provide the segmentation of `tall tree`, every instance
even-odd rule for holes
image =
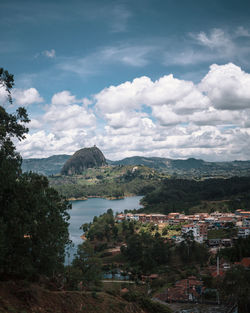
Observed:
[[[18,108],[15,114],[8,113],[3,106],[0,106],[0,220],[0,273],[24,275],[31,274],[50,274],[63,264],[64,256],[64,247],[68,240],[68,225],[67,221],[69,217],[67,211],[70,207],[68,203],[58,195],[56,191],[49,187],[47,178],[33,173],[26,173],[22,174],[21,167],[21,156],[16,150],[13,140],[15,138],[19,140],[24,139],[28,129],[25,124],[29,122],[28,116],[25,108]],[[0,68],[0,88],[5,88],[8,95],[9,102],[12,102],[11,95],[11,89],[14,84],[14,77],[6,71]]]
[[[93,285],[100,284],[100,281],[102,277],[102,273],[101,266],[102,266],[101,261],[98,257],[96,257],[94,249],[90,242],[87,240],[82,244],[78,246],[77,254],[76,255],[73,261],[73,268],[75,268],[79,270],[79,274],[78,279],[80,283],[82,281],[85,286],[88,287],[93,284]]]

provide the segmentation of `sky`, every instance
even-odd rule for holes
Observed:
[[[155,156],[175,159],[198,158],[208,161],[250,160],[250,1],[220,0],[127,0],[122,1],[100,0],[13,0],[0,2],[0,66],[14,74],[15,86],[12,91],[13,105],[8,104],[4,88],[0,89],[0,102],[11,114],[20,106],[26,107],[31,121],[26,139],[16,143],[17,149],[24,158],[46,157],[57,154],[72,154],[77,150],[95,145],[101,149],[107,159],[116,160],[136,155],[148,157]]]

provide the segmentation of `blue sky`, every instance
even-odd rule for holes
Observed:
[[[193,157],[219,161],[249,159],[250,125],[250,2],[246,1],[219,0],[215,1],[192,0],[81,1],[16,0],[0,3],[0,25],[1,29],[0,46],[0,65],[15,75],[14,106],[7,108],[11,112],[19,105],[26,106],[31,119],[30,130],[26,140],[16,145],[24,157],[46,157],[54,154],[71,153],[78,149],[96,144],[104,153],[107,158],[116,159],[136,155],[184,158]],[[4,90],[0,91],[0,100],[5,101]]]

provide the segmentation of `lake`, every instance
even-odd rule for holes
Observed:
[[[65,264],[70,264],[77,249],[78,244],[82,243],[82,239],[79,237],[84,233],[80,229],[81,225],[92,221],[94,216],[98,216],[106,212],[110,207],[113,211],[115,215],[116,212],[122,212],[125,210],[138,209],[142,207],[139,203],[142,197],[143,196],[136,196],[132,197],[128,197],[123,199],[117,200],[109,200],[101,198],[89,198],[88,200],[80,201],[72,201],[72,210],[69,211],[70,217],[70,223],[69,228],[70,238],[74,244],[74,247],[70,251],[70,256],[65,258]]]

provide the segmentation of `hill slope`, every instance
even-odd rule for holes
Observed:
[[[147,157],[135,156],[116,161],[106,160],[107,163],[111,165],[143,165],[166,173],[170,175],[175,175],[188,178],[189,177],[209,177],[220,176],[224,177],[241,176],[250,176],[250,161],[217,162],[208,162],[192,158],[185,160],[177,160],[165,158],[153,157]],[[40,159],[24,159],[22,166],[23,171],[31,171],[46,175],[56,174],[60,173],[64,164],[72,156],[66,155],[55,155],[48,158]],[[81,149],[80,151],[85,149]]]
[[[152,313],[157,311],[150,309],[145,309],[142,305],[135,302],[128,302],[119,295],[115,296],[102,292],[95,293],[74,291],[53,291],[47,290],[35,284],[29,285],[25,282],[7,281],[9,282],[0,282],[0,313],[35,313],[33,312],[47,313],[51,312],[58,313],[80,313],[84,312],[89,313],[114,313],[112,312],[121,313]],[[161,310],[161,312],[171,312],[166,308]]]
[[[37,158],[23,159],[22,164],[22,168],[23,172],[28,172],[30,171],[45,175],[47,176],[55,174],[60,173],[61,170],[66,161],[72,156],[68,155],[53,155],[53,156],[46,158]]]

